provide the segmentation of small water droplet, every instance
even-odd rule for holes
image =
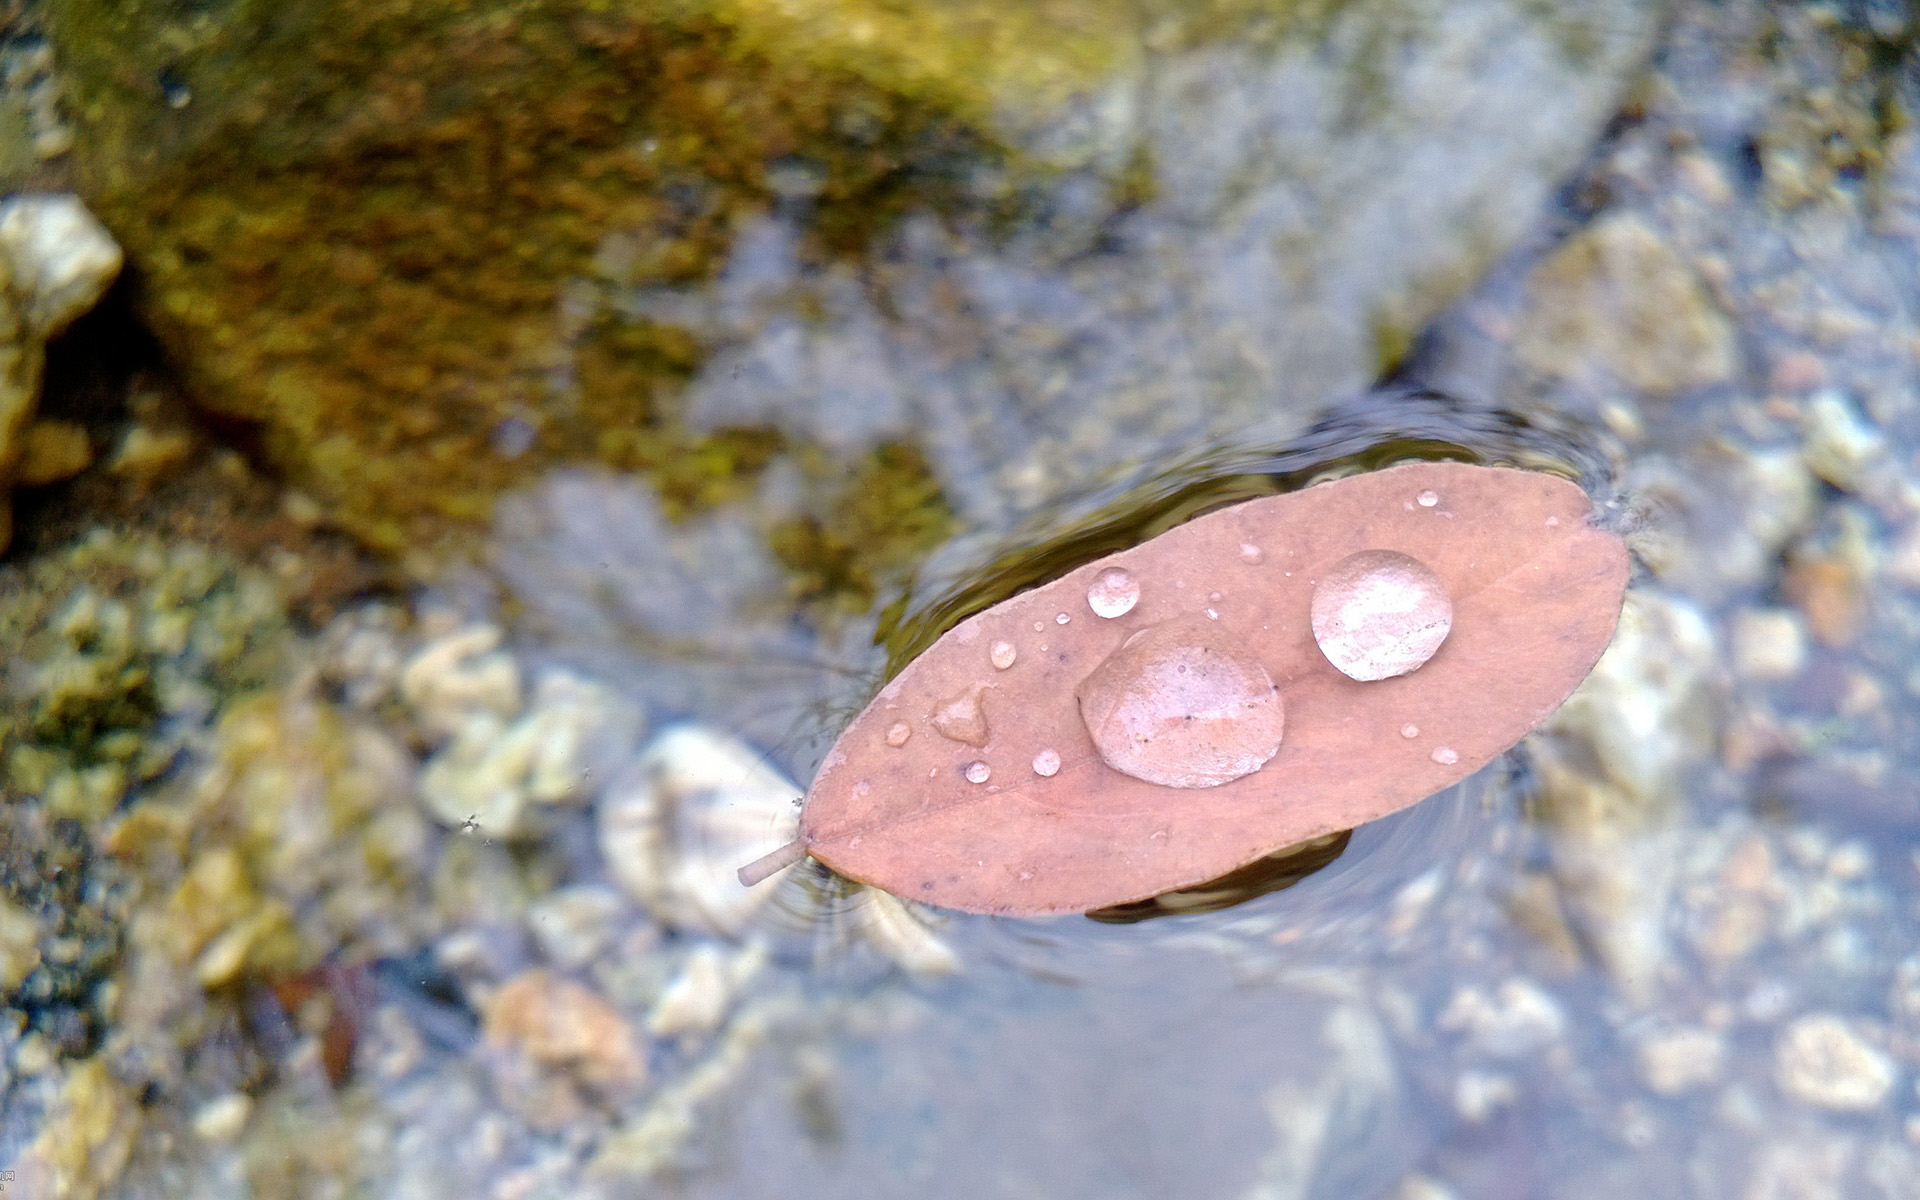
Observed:
[[[1034,772],[1043,777],[1052,777],[1058,772],[1061,766],[1061,759],[1058,753],[1051,749],[1043,749],[1035,755],[1032,764]]]
[[[1001,670],[1009,669],[1015,662],[1017,658],[1017,649],[1012,643],[1005,641],[996,641],[990,648],[990,661],[995,668]]]
[[[1216,609],[1209,608],[1205,610],[1205,615],[1212,620],[1218,620],[1219,615]]]
[[[888,745],[894,747],[901,747],[910,739],[912,731],[911,727],[906,721],[895,721],[886,729],[885,740]]]
[[[985,685],[975,685],[940,702],[929,718],[936,732],[950,740],[978,747],[985,746],[989,736],[989,727],[983,699]]]
[[[869,794],[871,790],[871,785],[869,781],[863,780],[856,782],[852,790],[853,796],[860,797]]]
[[[1416,497],[1416,501],[1420,506],[1430,508],[1435,507],[1439,502],[1440,497],[1437,492],[1429,489],[1420,492]]]
[[[1210,593],[1208,597],[1209,601],[1217,603],[1223,600],[1223,592],[1215,591]]]
[[[1216,627],[1188,618],[1141,629],[1088,676],[1078,690],[1082,718],[1103,761],[1115,770],[1150,783],[1183,788],[1218,786],[1256,771],[1278,752],[1285,722],[1281,694],[1263,665]]]
[[[1449,747],[1442,746],[1434,749],[1431,754],[1431,758],[1435,763],[1443,765],[1453,765],[1458,763],[1459,759],[1458,753]]]
[[[1055,623],[1062,626],[1069,624],[1071,620],[1071,616],[1068,613],[1062,612],[1056,615]]]
[[[991,770],[988,764],[983,761],[976,760],[967,764],[964,770],[964,777],[970,782],[976,784],[984,783],[991,777]]]
[[[1116,567],[1103,570],[1089,586],[1087,597],[1089,606],[1096,615],[1109,619],[1121,616],[1133,609],[1139,599],[1140,585],[1129,571]]]
[[[1451,601],[1441,580],[1420,561],[1391,550],[1360,551],[1340,561],[1316,583],[1310,610],[1311,625],[1318,646],[1333,665],[1354,680],[1373,681],[1407,674],[1428,661],[1444,642],[1451,628]]]
[[[1260,547],[1252,543],[1242,543],[1239,548],[1239,557],[1244,563],[1256,564],[1262,561],[1264,556]]]
[[[1418,737],[1420,733],[1419,727],[1411,723],[1403,725],[1400,732],[1404,739],[1413,739]]]
[[[1033,626],[1035,632],[1043,632],[1045,628],[1044,622],[1040,621],[1036,621]]]
[[[1547,516],[1545,523],[1547,527],[1557,527],[1560,523],[1558,516]]]

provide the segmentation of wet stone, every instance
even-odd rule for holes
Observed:
[[[1316,642],[1330,663],[1355,680],[1374,681],[1411,673],[1431,658],[1445,640],[1451,628],[1451,602],[1441,581],[1427,566],[1406,555],[1383,549],[1355,553],[1337,563],[1316,585],[1311,606],[1311,622]]]
[[[1098,575],[1088,589],[1088,605],[1096,615],[1110,619],[1119,617],[1132,610],[1139,598],[1140,591],[1138,582],[1131,573],[1121,568],[1108,568]]]
[[[1279,751],[1284,723],[1282,698],[1266,669],[1215,626],[1190,620],[1164,622],[1136,633],[1086,679],[1078,690],[1082,717],[1103,760],[1115,770],[1150,783],[1185,788],[1218,786],[1256,771]]]

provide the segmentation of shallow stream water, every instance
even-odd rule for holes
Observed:
[[[1123,199],[1074,170],[1010,227],[912,208],[860,267],[808,257],[804,179],[743,225],[712,280],[671,288],[586,280],[571,304],[698,329],[710,352],[681,398],[687,423],[709,430],[770,429],[809,451],[776,457],[743,493],[687,510],[642,475],[566,466],[514,486],[469,556],[287,633],[284,717],[194,740],[150,787],[242,828],[289,795],[359,810],[349,838],[271,824],[300,936],[336,939],[318,967],[225,976],[158,966],[184,904],[84,897],[125,927],[108,997],[16,991],[0,1026],[0,1196],[765,1197],[1344,1200],[1592,1200],[1623,1195],[1780,1200],[1920,1198],[1920,162],[1908,115],[1920,104],[1919,16],[1898,4],[1604,4],[1581,34],[1592,76],[1554,94],[1550,41],[1516,6],[1429,5],[1399,48],[1403,90],[1341,89],[1353,46],[1280,53],[1256,39],[1172,53],[1054,134],[1154,147],[1157,192]],[[725,875],[782,837],[800,788],[757,784],[750,802],[650,810],[663,728],[726,734],[797,785],[886,678],[967,614],[1215,507],[1421,457],[1526,466],[1579,481],[1637,556],[1622,627],[1593,677],[1537,734],[1466,782],[1216,894],[1082,917],[1014,920],[898,908],[804,863],[736,923],[686,905],[675,870]],[[814,604],[769,531],[832,524],[853,461],[906,445],[925,459],[947,516],[930,549],[889,566],[857,604]],[[520,730],[555,746],[559,784],[526,783],[494,816],[470,766]],[[21,897],[39,851],[0,862],[0,881]],[[9,596],[67,581],[10,566]],[[632,801],[640,815],[617,843],[607,814]],[[56,1011],[100,1020],[61,1041]],[[115,1080],[77,1100],[89,1061]],[[139,859],[141,831],[99,840]],[[1443,307],[1407,299],[1447,278]]]

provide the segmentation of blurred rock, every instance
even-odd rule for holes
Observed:
[[[1895,1062],[1865,1039],[1850,1022],[1833,1014],[1815,1014],[1795,1019],[1782,1033],[1775,1043],[1776,1080],[1784,1093],[1808,1105],[1836,1111],[1866,1111],[1883,1104],[1899,1075]]]
[[[693,490],[751,471],[755,450],[710,423],[711,438],[677,420],[690,379],[708,422],[806,428],[828,446],[912,437],[979,517],[998,520],[1100,470],[1355,388],[1397,359],[1426,319],[1501,257],[1600,129],[1648,47],[1661,6],[1640,0],[1545,8],[1518,0],[1371,0],[1324,9],[1239,0],[1197,10],[1159,3],[1136,19],[1089,0],[898,7],[870,0],[704,0],[674,6],[541,0],[506,15],[381,0],[286,0],[266,16],[234,2],[184,12],[96,0],[49,0],[48,18],[79,121],[75,174],[142,268],[149,316],[207,404],[264,427],[264,444],[298,484],[361,535],[396,549],[485,514],[501,490],[563,460],[654,470]],[[770,216],[791,230],[792,257],[761,253],[750,234]],[[727,272],[748,286],[706,288]]]
[[[1661,1096],[1673,1096],[1711,1086],[1719,1082],[1725,1071],[1727,1048],[1725,1038],[1717,1032],[1706,1028],[1690,1027],[1667,1030],[1645,1038],[1636,1048],[1636,1060],[1642,1080],[1651,1091]]]
[[[1805,632],[1800,617],[1792,609],[1744,609],[1733,616],[1731,635],[1732,666],[1743,677],[1760,682],[1774,682],[1792,679],[1805,668],[1808,651]]]
[[[1659,397],[1731,379],[1737,364],[1734,328],[1691,267],[1640,217],[1625,214],[1601,217],[1577,233],[1535,269],[1528,282],[1530,300],[1515,338],[1516,353],[1529,367],[1548,376],[1573,381],[1600,396],[1621,386]]]
[[[739,741],[696,725],[677,725],[661,732],[599,800],[599,844],[610,874],[620,886],[662,920],[676,927],[737,936],[780,887],[780,876],[747,888],[739,884],[737,869],[797,837],[800,790]]]
[[[1821,479],[1837,488],[1851,490],[1859,485],[1866,470],[1886,454],[1885,436],[1863,417],[1856,406],[1842,392],[1827,390],[1814,395],[1807,408],[1803,455],[1808,467]]]
[[[601,1091],[617,1096],[631,1093],[647,1080],[646,1063],[639,1039],[624,1018],[592,989],[542,969],[518,974],[499,989],[487,1004],[483,1034],[486,1043],[497,1050],[519,1050],[542,1066],[562,1071]]]
[[[9,514],[4,490],[22,479],[22,466],[30,448],[27,436],[39,403],[46,343],[98,300],[121,269],[121,250],[74,195],[22,195],[0,202],[0,514]],[[27,463],[35,480],[46,482],[50,464],[45,456]],[[0,550],[10,539],[10,517],[0,522]]]

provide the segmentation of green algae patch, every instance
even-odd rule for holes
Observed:
[[[619,309],[614,294],[703,280],[718,267],[740,219],[800,193],[821,254],[854,252],[907,205],[969,197],[974,173],[1018,160],[994,131],[1003,110],[1038,112],[1086,91],[1139,54],[1139,32],[1089,0],[1006,5],[968,0],[909,8],[873,0],[690,0],[665,4],[548,0],[482,6],[448,0],[294,0],[197,5],[59,0],[47,12],[81,127],[74,165],[83,194],[124,243],[138,272],[143,308],[204,405],[257,425],[268,455],[364,539],[394,549],[487,517],[495,494],[545,463],[587,460],[650,471],[692,458],[712,466],[722,487],[737,457],[678,426],[674,402],[704,351],[683,328]]]

